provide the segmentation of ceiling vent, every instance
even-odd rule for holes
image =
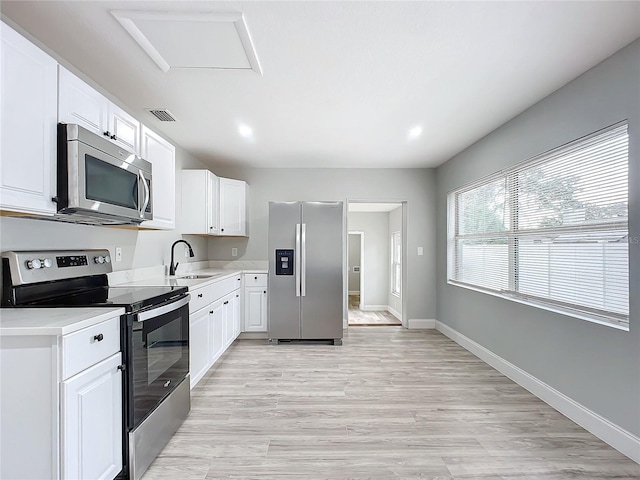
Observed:
[[[239,12],[215,13],[160,12],[128,11],[116,10],[111,12],[126,30],[163,72],[179,69],[252,70],[262,75],[262,71],[243,14]]]
[[[174,122],[177,120],[176,119],[168,110],[164,109],[150,109],[146,110],[148,111],[153,115],[159,120],[165,122]]]

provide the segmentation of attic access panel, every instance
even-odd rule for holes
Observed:
[[[174,69],[220,69],[253,70],[262,75],[260,66],[242,13],[183,13],[128,11],[116,10],[111,12],[114,16],[152,59],[164,72]]]

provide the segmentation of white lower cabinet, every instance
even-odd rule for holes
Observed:
[[[204,375],[210,366],[209,360],[210,342],[210,314],[208,308],[203,308],[190,315],[190,343],[189,347],[190,359],[190,370],[191,374],[190,379],[192,388]]]
[[[122,372],[117,368],[121,363],[121,355],[118,353],[63,382],[61,394],[62,412],[61,432],[62,444],[62,479],[89,479],[112,480],[122,469]]]
[[[241,277],[239,274],[215,281],[196,289],[191,289],[190,318],[190,359],[191,389],[196,385],[239,335],[241,322]]]
[[[246,287],[244,293],[245,297],[244,304],[245,309],[244,312],[244,332],[267,332],[267,292],[266,287]]]
[[[268,332],[267,319],[268,312],[267,279],[268,275],[263,273],[252,274],[246,273],[243,280],[244,288],[244,300],[243,331],[248,332]]]
[[[222,299],[215,302],[212,305],[210,313],[211,327],[211,343],[212,347],[211,356],[211,364],[215,363],[224,352],[225,346],[225,310],[223,301]]]
[[[120,344],[120,317],[118,316],[66,335],[38,334],[4,336],[0,338],[0,457],[0,478],[16,480],[37,479],[70,480],[113,480],[122,469],[123,452],[122,379]]]

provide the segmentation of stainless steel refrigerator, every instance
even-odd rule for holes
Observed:
[[[268,330],[270,342],[275,344],[280,340],[333,340],[334,344],[341,344],[343,333],[343,265],[344,219],[343,202],[269,202],[269,301]]]

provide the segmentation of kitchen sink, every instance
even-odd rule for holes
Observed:
[[[193,275],[187,275],[178,277],[178,279],[207,279],[212,277],[216,275],[199,275],[195,274]]]

